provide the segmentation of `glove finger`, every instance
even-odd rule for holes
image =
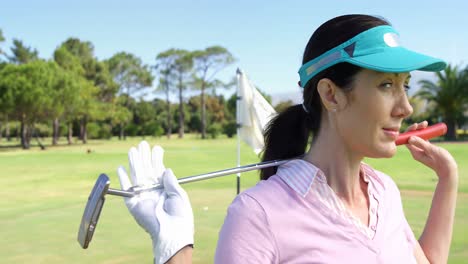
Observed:
[[[164,207],[166,214],[172,216],[177,216],[185,218],[189,217],[193,217],[191,205],[187,194],[183,188],[181,187],[173,173],[171,169],[167,169],[164,174],[163,179],[164,185],[164,189],[168,197],[167,198]]]
[[[121,188],[121,189],[126,190],[128,190],[132,185],[125,169],[123,166],[119,166],[121,167],[118,167],[117,172],[118,175]]]
[[[164,188],[169,197],[175,195],[179,196],[185,200],[186,201],[188,201],[188,196],[184,189],[181,187],[177,179],[171,169],[166,169],[163,176],[163,182]]]
[[[139,156],[140,154],[141,166],[142,170],[141,172],[141,176],[139,176],[139,178],[143,184],[151,184],[155,182],[153,174],[153,168],[151,162],[151,156],[150,147],[147,141],[142,141],[138,146]]]
[[[152,150],[152,166],[154,170],[154,176],[156,179],[157,184],[162,182],[162,177],[166,169],[163,162],[164,151],[162,147],[160,146],[154,146]]]
[[[131,177],[133,185],[141,185],[141,177],[142,167],[141,162],[140,155],[138,151],[135,147],[132,147],[129,151],[128,156],[129,160],[129,164],[131,172]]]

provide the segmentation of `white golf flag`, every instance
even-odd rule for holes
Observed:
[[[266,125],[270,120],[270,119],[276,115],[276,111],[274,109],[266,100],[249,80],[245,74],[242,71],[238,70],[237,79],[238,77],[238,95],[240,98],[238,103],[237,122],[240,126],[239,137],[254,149],[255,153],[258,154],[262,149],[264,145],[263,132]]]

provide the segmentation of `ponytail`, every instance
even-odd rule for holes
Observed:
[[[280,113],[269,122],[264,132],[264,138],[265,144],[262,155],[262,162],[283,159],[290,159],[304,154],[310,137],[311,133],[315,134],[318,130],[320,125],[321,107],[320,99],[316,89],[309,89],[304,92],[310,91],[314,94],[309,97],[315,102],[304,102],[304,105],[300,104],[292,106]],[[260,180],[265,180],[276,173],[277,166],[260,169]]]

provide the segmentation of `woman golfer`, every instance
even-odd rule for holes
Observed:
[[[229,207],[219,238],[214,263],[443,263],[447,261],[451,242],[458,181],[457,164],[451,155],[445,150],[417,137],[411,137],[407,146],[414,159],[433,170],[439,178],[424,230],[420,238],[416,239],[405,217],[398,188],[390,177],[362,162],[364,158],[390,158],[397,152],[395,143],[402,121],[412,113],[407,94],[411,70],[442,71],[446,65],[444,61],[411,51],[401,46],[398,33],[383,19],[365,15],[346,15],[329,20],[316,30],[307,44],[299,71],[300,85],[303,89],[303,103],[290,108],[273,118],[265,132],[265,144],[262,160],[289,159],[305,154],[303,158],[290,161],[278,167],[266,168],[261,171],[261,181],[254,187],[238,195]],[[127,206],[138,222],[152,236],[155,263],[191,263],[193,238],[193,214],[187,194],[179,185],[171,170],[165,170],[162,160],[162,149],[156,146],[151,153],[148,143],[144,142],[129,151],[132,184],[122,167],[118,170],[122,188],[127,189],[136,184],[163,182],[164,190],[145,193],[126,200]],[[410,126],[409,131],[427,127],[427,121]]]

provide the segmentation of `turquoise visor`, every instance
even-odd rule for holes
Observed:
[[[375,27],[361,33],[312,60],[303,65],[299,70],[301,87],[305,87],[308,81],[317,74],[326,69],[338,63],[346,62],[364,68],[382,72],[390,72],[394,73],[405,72],[416,70],[436,72],[442,70],[446,67],[446,63],[442,60],[425,55],[412,51],[400,46],[399,39],[399,34],[389,25]]]

